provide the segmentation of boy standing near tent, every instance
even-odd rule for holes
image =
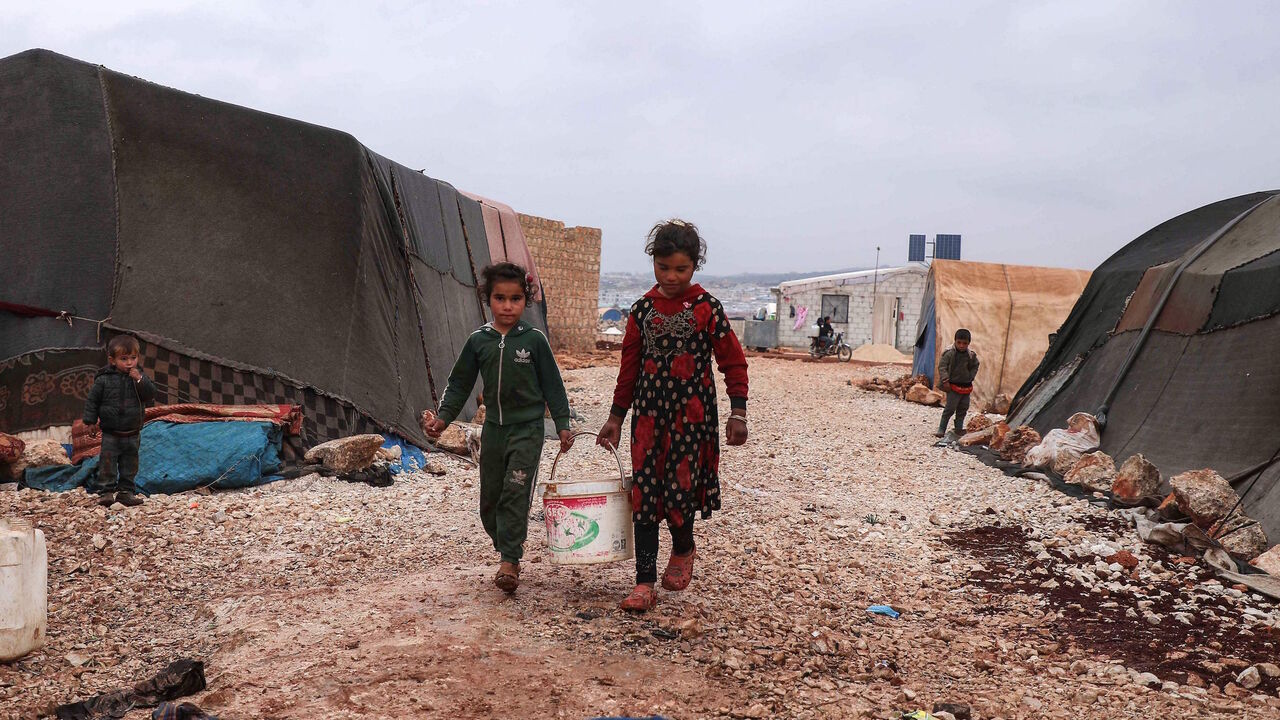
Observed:
[[[946,403],[936,437],[943,437],[947,430],[948,422],[954,414],[955,420],[955,431],[957,435],[963,435],[966,415],[970,405],[970,397],[979,367],[979,360],[976,353],[970,349],[971,332],[962,328],[955,333],[953,346],[942,353],[937,372],[938,388],[946,393]]]
[[[86,488],[100,495],[99,504],[109,506],[116,502],[132,507],[144,503],[136,494],[135,477],[137,473],[141,431],[144,420],[144,407],[155,397],[155,385],[137,367],[140,347],[136,337],[121,335],[112,338],[107,345],[108,365],[99,370],[87,398],[83,420],[86,426],[100,425],[102,437],[97,487]]]

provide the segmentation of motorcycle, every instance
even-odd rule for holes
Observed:
[[[835,356],[842,362],[851,361],[853,349],[843,341],[843,333],[837,333],[829,342],[823,345],[821,336],[812,336],[809,351],[811,357],[816,358]]]

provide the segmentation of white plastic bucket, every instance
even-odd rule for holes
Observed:
[[[543,496],[543,509],[550,563],[560,565],[600,564],[628,560],[634,558],[634,538],[628,478],[623,473],[621,460],[614,450],[620,477],[576,482],[555,482],[555,476],[560,454],[556,457]],[[595,434],[581,431],[574,436]]]
[[[44,645],[47,625],[47,553],[43,531],[33,528],[26,520],[0,520],[0,663],[15,660]]]

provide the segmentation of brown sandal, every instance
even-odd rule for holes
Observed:
[[[494,580],[495,585],[500,589],[507,593],[514,593],[519,585],[519,576],[520,568],[518,563],[512,563],[503,561],[500,565]]]
[[[657,595],[652,585],[644,584],[637,584],[633,590],[620,604],[621,609],[629,612],[642,613],[647,611],[655,607],[657,603]]]
[[[696,549],[691,551],[686,555],[677,555],[673,553],[670,557],[662,578],[662,588],[672,591],[681,591],[687,588],[692,578],[694,562],[696,555]]]

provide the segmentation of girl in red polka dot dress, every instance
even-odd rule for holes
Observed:
[[[615,448],[620,438],[622,420],[631,409],[632,505],[636,547],[636,587],[620,604],[626,611],[643,612],[655,607],[659,524],[665,519],[672,538],[672,553],[662,577],[662,587],[673,592],[685,589],[691,580],[696,553],[693,530],[696,514],[707,520],[720,507],[718,410],[712,368],[713,356],[725,378],[732,411],[724,427],[728,445],[743,445],[748,437],[746,414],[748,382],[746,358],[719,301],[691,280],[703,263],[707,249],[695,226],[678,219],[655,225],[648,237],[646,252],[653,257],[656,285],[631,307],[623,344],[622,359],[610,417],[599,433],[598,444]]]

